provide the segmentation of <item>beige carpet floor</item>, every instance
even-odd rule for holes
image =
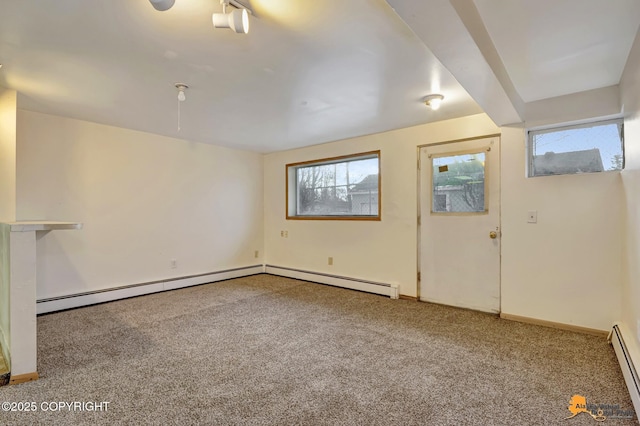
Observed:
[[[14,425],[134,424],[173,425],[598,425],[586,412],[567,420],[569,400],[577,393],[591,403],[615,404],[633,409],[613,351],[605,338],[503,320],[491,315],[425,303],[391,299],[380,296],[267,275],[248,277],[45,315],[38,318],[39,365],[40,381],[0,388],[0,400],[24,411],[0,411],[0,423]],[[607,419],[605,424],[628,425],[638,421]],[[106,402],[106,410],[90,411],[91,403]],[[24,412],[27,403],[34,410]]]

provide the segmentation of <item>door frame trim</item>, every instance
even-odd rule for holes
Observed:
[[[495,138],[499,138],[499,147],[501,147],[501,133],[495,133],[486,135],[429,143],[417,145],[416,150],[417,159],[416,164],[417,168],[416,172],[417,194],[417,216],[416,220],[417,226],[416,268],[417,266],[416,277],[416,297],[417,301],[421,301],[421,229],[422,225],[421,210],[421,196],[422,192],[421,183],[421,149],[424,148],[477,140]],[[501,312],[502,300],[502,282],[501,275],[502,253],[502,244],[500,244],[499,259],[499,279],[500,303],[499,312]],[[500,201],[498,212],[498,226],[501,234],[502,225],[501,218],[501,203],[502,199],[501,188],[501,182],[499,178],[498,183],[498,192]],[[501,148],[498,152],[498,165],[500,168],[500,176],[501,174]]]
[[[422,144],[417,146],[419,152],[420,148],[426,147],[443,145],[455,143],[460,142],[471,141],[496,137],[501,137],[501,133],[497,133],[493,134],[489,134],[485,135],[459,139],[442,141],[439,142]]]

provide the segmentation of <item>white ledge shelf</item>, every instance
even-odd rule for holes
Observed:
[[[23,221],[7,222],[0,224],[3,234],[1,252],[3,252],[0,279],[0,285],[5,292],[8,287],[9,300],[1,305],[8,308],[9,320],[0,334],[3,338],[6,346],[10,371],[10,384],[15,384],[37,379],[37,309],[36,305],[37,269],[36,255],[37,251],[38,232],[46,232],[58,230],[75,230],[82,229],[83,223],[39,220]]]
[[[41,221],[19,221],[15,222],[9,222],[11,232],[45,231],[60,230],[73,230],[82,229],[83,224],[76,222]]]

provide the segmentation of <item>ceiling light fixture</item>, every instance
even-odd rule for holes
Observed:
[[[186,99],[185,90],[189,88],[189,86],[183,83],[175,83],[175,86],[178,91],[177,99],[178,101],[178,116],[177,127],[178,133],[181,129],[181,103],[185,101]]]
[[[229,28],[238,33],[243,33],[245,34],[249,32],[248,10],[239,2],[230,0],[220,0],[223,9],[221,13],[214,13],[212,16],[212,20],[214,28]],[[228,13],[226,11],[226,7],[230,5],[230,4],[238,8]]]
[[[426,96],[423,100],[426,106],[430,107],[432,110],[436,110],[440,108],[441,103],[444,98],[444,96],[440,94],[433,94]]]
[[[161,11],[165,11],[174,6],[175,0],[149,0],[152,5],[156,10]]]
[[[181,83],[175,83],[175,86],[178,90],[178,99],[181,103],[182,102],[186,100],[185,90],[189,88],[189,86],[185,84]]]

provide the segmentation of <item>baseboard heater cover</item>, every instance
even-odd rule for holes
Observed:
[[[148,294],[176,289],[219,281],[264,273],[264,265],[252,265],[252,266],[229,269],[207,273],[134,284],[99,290],[37,300],[37,314],[41,314],[96,304]]]
[[[631,352],[627,344],[625,343],[624,334],[626,334],[627,329],[616,322],[609,336],[609,339],[613,347],[617,357],[635,410],[637,416],[640,415],[640,379],[635,365],[633,361]],[[624,328],[625,333],[622,332]]]
[[[310,281],[339,287],[388,296],[393,299],[399,299],[399,294],[398,284],[393,283],[388,284],[355,278],[302,270],[293,268],[270,265],[265,265],[265,272],[269,274]]]

